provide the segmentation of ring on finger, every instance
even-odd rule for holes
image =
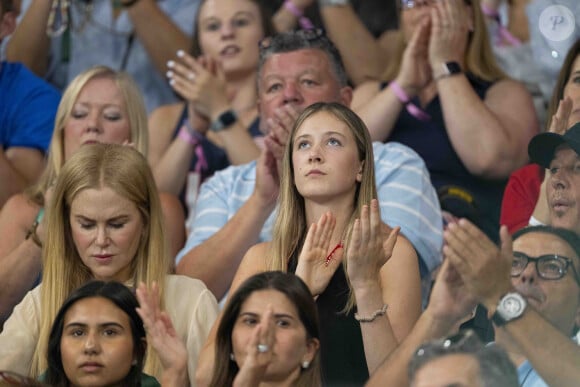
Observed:
[[[191,72],[190,71],[187,75],[187,78],[192,81],[194,80],[196,76],[195,73]]]
[[[264,344],[258,344],[257,349],[259,353],[264,353],[268,352],[269,348],[268,345]]]

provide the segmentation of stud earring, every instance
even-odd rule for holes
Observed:
[[[230,359],[231,361],[235,361],[235,358],[233,353],[234,352],[230,353]]]
[[[305,361],[301,363],[303,364],[301,365],[303,369],[307,369],[309,367],[310,363],[309,361]]]

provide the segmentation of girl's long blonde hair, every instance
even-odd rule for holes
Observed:
[[[357,115],[345,106],[337,103],[327,103],[321,102],[312,105],[304,110],[295,123],[291,131],[284,155],[280,188],[279,207],[274,227],[269,264],[269,270],[287,271],[289,262],[293,257],[297,259],[307,232],[304,198],[299,193],[294,183],[294,168],[292,162],[293,144],[298,128],[312,116],[321,112],[328,112],[340,121],[347,125],[354,137],[360,161],[363,165],[361,182],[358,184],[353,201],[354,210],[350,217],[345,234],[345,241],[344,250],[348,252],[348,244],[355,219],[359,217],[363,206],[370,204],[371,200],[377,198],[372,143],[367,127]],[[344,311],[349,312],[355,304],[354,295],[351,288],[349,299]],[[346,274],[346,260],[343,260],[344,269]]]
[[[165,278],[171,269],[171,260],[167,250],[162,223],[162,214],[157,189],[147,161],[143,155],[130,147],[112,144],[95,144],[84,146],[68,160],[61,170],[50,202],[47,207],[46,218],[46,236],[42,253],[43,267],[41,290],[41,309],[39,337],[33,361],[31,374],[36,377],[46,370],[46,352],[51,325],[61,305],[71,292],[93,278],[92,274],[82,261],[78,253],[72,238],[70,220],[70,208],[77,195],[83,190],[109,188],[135,204],[141,215],[143,223],[143,230],[137,252],[131,264],[132,272],[131,285],[136,285],[141,282],[151,285],[153,281],[159,282],[161,294],[165,287]],[[146,367],[151,370],[159,367],[158,360],[151,350],[147,357]]]

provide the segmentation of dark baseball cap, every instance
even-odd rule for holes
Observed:
[[[528,153],[531,161],[547,169],[548,169],[552,160],[553,160],[556,148],[563,144],[570,146],[579,156],[580,154],[580,121],[568,129],[564,135],[553,133],[541,133],[532,138],[528,147]]]

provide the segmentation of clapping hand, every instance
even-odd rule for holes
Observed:
[[[330,246],[330,242],[336,225],[336,218],[329,212],[322,215],[317,223],[313,223],[309,229],[301,252],[299,256],[296,270],[296,274],[307,284],[312,294],[316,296],[320,294],[324,291],[342,260],[343,252],[342,245],[334,246]]]
[[[274,356],[273,352],[275,345],[275,324],[272,305],[269,304],[266,312],[262,317],[259,323],[255,327],[251,337],[245,349],[245,357],[242,364],[237,363],[240,369],[232,385],[236,387],[257,386],[261,382],[268,366],[272,361]]]
[[[353,228],[348,246],[347,259],[348,276],[353,288],[364,287],[368,285],[376,285],[379,281],[379,273],[381,269],[391,256],[395,245],[400,228],[398,227],[392,229],[382,223],[380,216],[380,212],[378,200],[372,199],[370,206],[366,205],[362,208],[360,219],[356,219]]]
[[[163,369],[163,379],[180,380],[187,384],[187,366],[188,356],[186,348],[184,344],[177,334],[174,328],[171,320],[168,314],[160,309],[159,289],[158,284],[154,282],[149,290],[144,283],[140,283],[136,291],[136,295],[140,306],[136,309],[143,322],[147,335],[147,342],[156,352],[161,362]],[[177,381],[177,385],[182,384]]]

